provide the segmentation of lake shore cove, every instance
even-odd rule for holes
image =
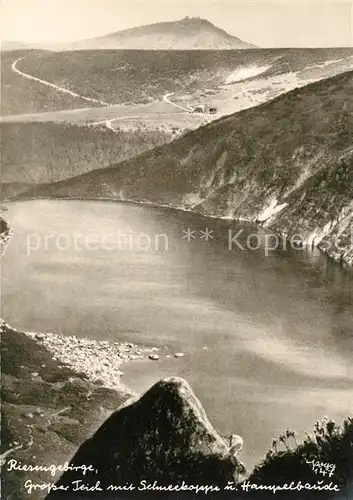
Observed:
[[[352,146],[353,72],[351,71],[291,91],[264,104],[219,119],[188,133],[176,140],[121,163],[58,182],[40,185],[12,199],[64,198],[69,199],[94,199],[143,203],[191,211],[212,217],[257,222],[276,234],[288,239],[294,236],[304,246],[319,248],[336,261],[349,265],[353,265],[353,150]]]
[[[103,500],[129,498],[237,498],[273,498],[273,484],[278,488],[276,498],[311,499],[350,498],[342,495],[342,491],[349,493],[353,478],[353,419],[348,419],[342,429],[327,420],[318,431],[320,439],[292,447],[289,434],[282,448],[270,453],[245,481],[245,468],[238,456],[242,446],[242,439],[234,434],[230,442],[218,434],[209,421],[201,404],[186,381],[176,377],[161,380],[140,397],[134,396],[121,384],[112,389],[103,386],[105,381],[89,381],[91,374],[79,373],[57,359],[43,346],[43,336],[26,335],[13,329],[3,322],[1,327],[3,376],[3,431],[2,454],[4,498],[8,500],[47,500]],[[321,471],[332,471],[327,478]],[[294,481],[292,491],[286,491],[290,484]],[[335,496],[335,488],[340,489],[339,496]]]

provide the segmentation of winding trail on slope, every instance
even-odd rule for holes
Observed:
[[[164,101],[173,106],[183,110],[184,111],[188,113],[193,109],[190,106],[189,109],[181,106],[180,105],[173,102],[169,100],[169,97],[173,95],[175,93],[168,93],[163,96],[163,101]]]
[[[27,79],[31,80],[36,81],[42,84],[50,87],[56,89],[56,90],[84,100],[90,102],[102,105],[103,106],[109,106],[110,104],[104,101],[99,100],[81,95],[70,90],[59,86],[53,83],[39,78],[19,70],[17,66],[20,61],[25,59],[27,57],[21,57],[14,61],[12,65],[12,70],[19,75]]]
[[[90,102],[104,106],[110,106],[112,105],[104,101],[82,95],[65,88],[59,86],[53,83],[34,76],[28,73],[24,72],[17,68],[18,63],[27,57],[21,57],[12,62],[12,71],[21,76],[27,79],[35,81],[52,88],[58,91],[84,100]],[[90,124],[90,126],[104,125],[110,130],[116,133],[116,129],[112,125],[113,122],[126,119],[127,118],[140,118],[140,116],[131,116],[127,117],[125,116],[106,120],[98,121]],[[168,93],[163,96],[163,101],[171,105],[188,113],[194,109],[189,106],[187,108],[173,102],[168,98],[175,93]],[[207,117],[206,119],[208,122],[209,120]]]

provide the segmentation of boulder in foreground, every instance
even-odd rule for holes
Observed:
[[[156,480],[159,485],[179,484],[206,485],[217,485],[221,487],[237,479],[237,471],[241,469],[241,464],[229,452],[228,446],[212,427],[201,404],[190,387],[183,379],[174,377],[159,381],[138,400],[122,407],[112,415],[98,430],[94,435],[81,446],[71,462],[70,466],[91,465],[96,472],[87,472],[84,477],[81,472],[66,471],[55,486],[68,487],[71,493],[56,491],[47,496],[47,500],[53,500],[58,498],[73,499],[91,499],[124,498],[121,492],[107,493],[109,485],[119,486],[130,484],[139,487],[141,480],[152,485]],[[72,484],[86,485],[87,489],[96,485],[98,480],[100,491],[73,493]],[[168,493],[153,492],[152,496],[167,498]],[[141,493],[135,490],[131,495],[140,497]],[[176,494],[179,499],[185,495]],[[81,479],[82,483],[73,483]]]

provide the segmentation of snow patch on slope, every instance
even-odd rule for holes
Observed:
[[[227,84],[235,83],[261,74],[268,70],[271,66],[263,66],[251,65],[253,66],[244,67],[236,70],[228,76],[225,82]]]
[[[266,221],[270,218],[275,215],[279,212],[285,207],[287,206],[287,202],[279,205],[276,204],[278,203],[276,199],[273,199],[270,204],[270,205],[266,207],[263,211],[263,212],[258,215],[257,220],[258,222],[262,222]]]

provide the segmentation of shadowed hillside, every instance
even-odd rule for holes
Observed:
[[[27,185],[53,182],[69,178],[95,169],[109,166],[112,162],[123,161],[171,140],[172,134],[164,130],[152,130],[141,129],[132,131],[116,130],[115,132],[106,128],[102,125],[100,128],[72,126],[67,124],[43,123],[18,123],[6,124],[2,123],[0,127],[1,137],[1,168],[2,172],[1,189],[1,198],[5,199],[25,190]]]
[[[342,236],[343,240],[350,241],[350,223],[352,219],[353,179],[352,149],[353,73],[349,72],[330,79],[295,90],[267,104],[221,119],[188,134],[172,143],[146,153],[133,160],[41,189],[37,192],[38,196],[52,196],[133,200],[190,209],[219,217],[242,218],[263,223],[269,228],[287,236],[299,232],[303,242],[319,244],[324,239],[332,243],[330,237]],[[336,257],[352,262],[352,243],[343,246]]]

